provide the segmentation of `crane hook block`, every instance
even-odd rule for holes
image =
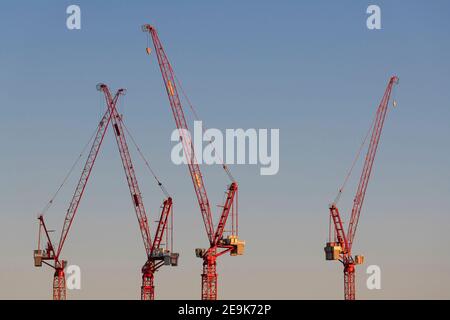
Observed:
[[[152,48],[148,47],[146,49],[147,54],[150,55],[151,53],[151,49]]]

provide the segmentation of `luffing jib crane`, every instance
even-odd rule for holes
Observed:
[[[147,257],[147,261],[142,268],[141,300],[154,300],[154,274],[161,266],[166,265],[177,266],[179,254],[171,252],[167,247],[165,249],[160,246],[168,227],[169,216],[172,210],[172,198],[168,196],[164,201],[154,240],[152,241],[147,215],[145,210],[141,192],[138,183],[125,135],[124,127],[121,116],[118,112],[116,106],[116,102],[112,96],[107,85],[103,84],[98,84],[96,88],[104,94],[113,129],[127,180],[133,205],[138,221]]]
[[[119,96],[125,94],[125,89],[119,89],[113,98],[107,86],[101,83],[96,88],[104,93],[108,108],[99,124],[93,143],[80,179],[66,215],[60,241],[56,252],[50,236],[50,232],[47,228],[42,213],[39,217],[39,230],[38,249],[34,251],[35,267],[41,267],[43,263],[55,269],[53,285],[53,300],[66,300],[65,269],[67,262],[60,259],[60,254],[76,213],[106,132],[110,121],[113,128],[116,139],[136,213],[147,256],[147,260],[142,270],[141,300],[154,300],[154,274],[161,266],[166,265],[177,266],[179,254],[170,251],[166,242],[166,248],[161,247],[165,233],[167,237],[169,217],[172,213],[172,198],[168,196],[160,181],[157,181],[167,196],[163,203],[160,217],[154,240],[151,239],[149,226],[136,176],[124,133],[122,118],[118,113],[116,106]],[[41,250],[41,237],[43,233],[46,238],[47,244],[45,249]],[[46,260],[54,260],[54,265],[49,264]]]
[[[329,206],[330,214],[330,231],[329,240],[324,248],[326,256],[326,260],[338,260],[344,265],[344,298],[347,300],[355,300],[355,266],[363,263],[364,257],[360,255],[352,256],[352,247],[359,219],[373,165],[382,130],[386,116],[389,102],[394,85],[398,84],[398,76],[392,76],[389,81],[383,97],[377,110],[370,141],[358,187],[354,200],[347,232],[345,232],[341,216],[337,207],[337,203],[343,188],[340,189],[338,196],[335,201]],[[332,224],[334,227],[334,236],[331,235]],[[396,105],[395,99],[393,104]]]
[[[111,119],[109,110],[107,110],[100,121],[88,156],[80,178],[71,201],[65,217],[59,243],[57,249],[53,244],[48,230],[45,224],[43,214],[39,215],[39,232],[38,249],[34,251],[34,262],[36,267],[42,267],[43,263],[51,267],[55,270],[53,282],[53,300],[66,300],[66,286],[64,269],[66,268],[67,261],[61,259],[61,253],[81,200],[83,195],[106,132]],[[42,231],[47,241],[45,249],[41,250],[41,239]],[[112,99],[114,103],[118,100],[119,95],[123,93],[119,91]],[[53,265],[47,262],[53,260]]]
[[[202,281],[201,298],[204,300],[217,300],[217,282],[216,261],[219,256],[229,252],[231,256],[240,255],[244,253],[245,242],[238,239],[237,216],[237,198],[238,186],[237,182],[233,179],[226,192],[226,198],[219,221],[215,229],[214,227],[211,210],[202,174],[196,158],[192,142],[188,133],[189,129],[186,120],[177,88],[175,75],[155,28],[147,24],[142,27],[143,31],[150,34],[155,50],[161,72],[174,118],[177,127],[179,131],[181,141],[201,213],[209,242],[209,249],[196,249],[196,256],[203,259],[203,272],[201,276]],[[232,224],[229,236],[225,238],[224,233],[230,213],[232,214]],[[151,50],[147,46],[147,53],[150,54]],[[223,169],[227,170],[225,164]]]

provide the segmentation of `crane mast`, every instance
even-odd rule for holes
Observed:
[[[126,177],[133,205],[138,221],[147,257],[147,261],[142,269],[141,300],[154,300],[154,274],[163,264],[177,266],[178,254],[167,252],[161,252],[160,247],[161,241],[167,228],[167,221],[172,209],[172,198],[165,199],[163,203],[162,210],[155,237],[155,241],[152,242],[148,221],[141,193],[132,161],[125,135],[124,127],[121,116],[118,112],[116,106],[117,101],[112,98],[110,91],[107,85],[101,83],[97,85],[97,89],[104,94],[111,120],[111,121]],[[117,94],[122,94],[126,91],[120,88]]]
[[[394,85],[398,84],[398,76],[392,76],[389,81],[383,97],[377,110],[370,141],[363,168],[354,200],[347,232],[345,233],[341,216],[336,203],[331,204],[330,208],[330,219],[334,225],[335,241],[329,240],[325,248],[326,260],[339,260],[344,265],[344,297],[347,301],[356,299],[355,278],[355,265],[363,263],[365,257],[358,255],[352,257],[352,247],[368,185],[371,174],[376,153],[387,112],[389,102]]]
[[[147,24],[142,27],[143,31],[150,34],[155,50],[164,83],[174,119],[179,132],[190,175],[193,183],[194,189],[202,216],[210,246],[208,249],[196,249],[196,256],[203,259],[202,288],[202,292],[201,296],[203,300],[217,300],[217,285],[216,258],[230,251],[230,255],[239,255],[243,254],[245,242],[239,240],[233,229],[230,236],[226,239],[223,238],[224,229],[232,207],[237,207],[237,201],[234,200],[238,190],[237,182],[233,181],[228,188],[226,195],[227,198],[222,208],[222,212],[216,229],[214,229],[211,210],[202,174],[196,158],[188,127],[177,88],[175,75],[171,65],[155,28]],[[147,47],[147,53],[151,52]],[[219,252],[218,249],[224,249]]]

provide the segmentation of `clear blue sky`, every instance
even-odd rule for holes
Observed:
[[[170,134],[174,127],[155,57],[145,55],[146,37],[139,28],[145,22],[156,26],[177,74],[207,126],[218,128],[280,128],[280,173],[273,177],[261,177],[257,166],[237,166],[232,169],[240,184],[240,231],[248,246],[245,257],[223,257],[219,262],[220,298],[317,298],[338,299],[342,298],[342,267],[324,260],[323,249],[328,227],[328,203],[334,198],[392,74],[401,78],[396,95],[399,107],[389,112],[353,251],[366,255],[366,265],[358,269],[358,293],[360,298],[450,298],[449,210],[447,201],[450,195],[450,89],[449,1],[243,1],[2,1],[0,12],[0,154],[0,251],[0,298],[50,298],[52,273],[48,268],[34,269],[31,259],[37,236],[37,216],[92,133],[105,106],[94,86],[99,82],[129,89],[121,108],[128,125],[175,198],[176,246],[182,255],[178,269],[165,269],[156,275],[158,298],[199,298],[201,261],[194,256],[194,248],[207,245],[202,223],[187,169],[170,163]],[[108,134],[64,252],[65,258],[82,268],[82,291],[69,293],[70,298],[135,298],[139,297],[140,269],[145,257],[113,135]],[[68,202],[79,174],[80,167],[46,216],[49,224],[59,231]],[[154,221],[162,196],[135,155],[146,204]],[[206,168],[206,181],[212,203],[220,203],[227,179],[218,168]],[[374,263],[382,268],[382,291],[370,291],[365,288],[365,267]],[[66,6],[78,3],[82,11],[82,30],[66,30]],[[366,28],[366,7],[377,3],[382,9],[382,30],[371,31]],[[341,203],[343,213],[348,213],[358,177],[357,170]]]

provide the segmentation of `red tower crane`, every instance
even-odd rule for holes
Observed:
[[[42,262],[55,270],[53,282],[53,300],[66,300],[66,288],[65,275],[64,271],[67,261],[61,259],[61,253],[70,229],[86,187],[95,162],[109,124],[111,119],[109,111],[106,111],[99,124],[88,156],[80,178],[74,193],[65,217],[63,226],[58,246],[56,249],[52,242],[42,214],[38,216],[39,222],[39,232],[38,249],[34,251],[34,259],[36,267],[42,267]],[[43,231],[47,241],[46,249],[41,250],[41,237]],[[119,96],[122,92],[118,92],[112,99],[114,103],[118,100]],[[47,262],[47,260],[53,260],[53,265]]]
[[[125,136],[125,133],[121,115],[117,111],[116,104],[117,100],[114,100],[107,85],[103,84],[98,84],[97,89],[104,93],[111,121],[122,162],[126,176],[134,209],[137,217],[147,257],[147,261],[142,269],[141,300],[154,300],[154,274],[161,266],[166,265],[177,266],[179,253],[171,253],[171,250],[161,248],[161,242],[164,237],[164,233],[167,231],[169,216],[172,210],[172,198],[168,196],[163,203],[160,217],[154,240],[152,242],[148,220],[131,157]],[[124,88],[118,91],[123,92]]]
[[[219,256],[229,252],[232,256],[237,255],[242,255],[244,251],[245,242],[238,239],[237,220],[237,200],[238,184],[234,179],[227,189],[225,202],[222,208],[222,212],[216,228],[214,228],[211,210],[202,174],[196,158],[188,127],[175,81],[175,75],[155,28],[147,24],[142,27],[143,31],[150,34],[153,42],[159,65],[176,125],[179,131],[184,153],[200,209],[209,242],[209,249],[196,249],[196,256],[203,259],[202,287],[201,296],[203,300],[217,300],[217,282],[216,261]],[[231,233],[227,238],[224,238],[224,233],[228,218],[231,212],[234,220],[235,209],[236,211],[236,223],[233,223]],[[147,47],[147,53],[150,53],[151,49]],[[225,164],[223,169],[227,170]]]
[[[364,257],[360,255],[352,256],[352,247],[361,211],[370,177],[375,157],[387,111],[389,102],[394,85],[398,84],[398,76],[392,76],[389,81],[383,97],[377,111],[372,130],[371,138],[362,172],[355,197],[347,232],[344,231],[343,222],[337,206],[337,202],[342,192],[343,186],[339,191],[338,197],[330,206],[330,236],[325,248],[326,260],[338,260],[344,265],[344,296],[346,300],[355,300],[355,265],[363,263]],[[332,241],[331,228],[331,220],[334,227],[334,238]],[[394,107],[397,102],[394,101]]]

